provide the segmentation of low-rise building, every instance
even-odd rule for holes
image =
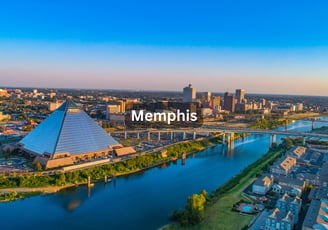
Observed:
[[[273,166],[270,167],[270,172],[273,174],[283,175],[287,176],[293,170],[296,165],[296,158],[288,156],[283,156],[283,157],[279,159],[279,160],[275,162]]]
[[[130,155],[136,153],[135,149],[134,149],[131,147],[122,147],[124,148],[120,148],[114,149],[115,156],[117,157],[121,157]]]
[[[113,114],[117,114],[121,112],[121,105],[117,103],[118,104],[113,104],[107,105],[106,110],[106,119],[110,119],[110,115]]]
[[[328,162],[327,162],[322,166],[320,174],[320,180],[319,185],[324,187],[328,187]]]
[[[6,120],[10,120],[11,116],[7,114],[3,114],[3,112],[0,112],[0,121]]]
[[[294,225],[294,215],[290,212],[289,212],[286,214],[277,208],[272,211],[271,212],[267,218],[266,221],[264,230],[292,230]]]
[[[312,200],[311,204],[308,210],[303,223],[302,230],[321,230],[328,229],[328,201],[326,200]]]
[[[286,213],[290,211],[294,216],[294,224],[296,224],[298,220],[298,215],[300,211],[302,203],[302,201],[298,196],[294,197],[291,197],[286,194],[285,194],[277,201],[276,206],[278,209]]]
[[[283,194],[293,195],[297,196],[301,196],[305,186],[305,182],[297,179],[286,177],[279,177],[279,182],[275,183],[272,187],[272,191],[276,193]]]
[[[54,102],[50,102],[48,107],[49,111],[54,111],[61,106],[64,102],[65,101],[58,101]]]
[[[321,199],[326,200],[328,200],[328,187],[321,187],[317,188],[312,188],[309,194],[308,198],[311,200],[323,200]]]
[[[262,176],[255,181],[252,186],[252,192],[259,195],[265,195],[271,188],[273,184],[273,179],[275,178],[271,175],[266,175]]]
[[[266,220],[265,226],[264,230],[291,230],[293,229],[295,224],[297,223],[302,201],[299,197],[291,197],[286,194],[285,194],[278,200],[276,204],[276,208],[270,212]]]
[[[305,182],[305,183],[310,185],[317,186],[320,184],[320,176],[316,174],[308,173],[300,173],[298,174],[297,175],[297,179]]]
[[[288,153],[288,155],[296,158],[301,158],[305,153],[307,148],[302,146],[296,146],[292,148]]]

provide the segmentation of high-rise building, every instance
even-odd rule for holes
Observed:
[[[187,102],[188,103],[192,102],[196,102],[196,88],[193,88],[191,84],[190,83],[187,87],[183,88],[183,102]]]
[[[210,102],[211,100],[211,92],[203,92],[202,95],[202,102]]]
[[[236,93],[235,98],[236,96],[237,103],[242,103],[245,97],[245,93],[244,89],[236,89]]]
[[[212,105],[213,109],[219,109],[221,106],[221,97],[219,96],[213,96],[212,101]]]
[[[246,105],[248,104],[244,103],[237,103],[235,106],[235,112],[238,113],[245,113],[246,111]]]
[[[106,119],[109,119],[111,113],[112,114],[116,114],[121,112],[121,105],[119,104],[110,104],[112,105],[107,105],[106,112]]]
[[[297,103],[296,106],[296,111],[303,111],[303,103]]]
[[[121,112],[125,112],[126,102],[122,100],[119,100],[117,101],[120,105]]]
[[[229,91],[228,93],[227,91],[224,95],[224,110],[231,111],[229,112],[234,112],[235,110],[235,97],[234,95],[230,95]]]

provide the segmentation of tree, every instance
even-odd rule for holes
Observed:
[[[186,226],[195,225],[199,223],[204,217],[205,204],[207,199],[207,193],[204,189],[198,194],[193,194],[192,196],[188,197],[187,206],[186,204],[185,210],[180,211],[176,210],[174,210],[170,216],[171,220],[179,222],[181,226]]]
[[[204,190],[199,194],[194,194],[190,197],[188,198],[187,209],[186,207],[188,214],[189,212],[189,223],[192,225],[198,224],[204,217],[204,212],[207,194],[205,190]]]
[[[285,140],[281,143],[281,147],[286,150],[289,150],[294,144],[292,140],[288,138],[284,139]]]
[[[10,200],[14,200],[16,197],[17,196],[17,192],[15,191],[10,192],[7,196],[8,199]]]
[[[31,131],[32,129],[32,125],[28,125],[25,127],[25,131]]]
[[[56,184],[59,185],[64,185],[66,182],[66,177],[64,173],[60,174],[58,179],[56,179]]]
[[[36,160],[35,159],[33,163],[35,168],[37,171],[42,171],[43,168],[41,164],[39,164],[41,163]]]

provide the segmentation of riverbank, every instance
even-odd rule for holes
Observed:
[[[171,225],[165,226],[161,229],[170,230],[202,229],[214,229],[235,230],[242,229],[247,226],[253,217],[252,215],[242,214],[232,211],[233,205],[242,199],[247,200],[248,198],[243,195],[243,192],[246,187],[253,182],[259,172],[263,170],[271,164],[286,151],[280,144],[280,147],[274,150],[271,150],[261,157],[261,158],[250,165],[243,170],[237,175],[232,178],[213,192],[206,203],[205,207],[204,218],[200,223],[194,226],[188,226],[184,227],[177,223],[172,223]]]
[[[9,184],[6,188],[2,183],[2,179],[0,176],[0,193],[8,193],[8,190],[2,190],[5,189],[13,190],[14,187],[19,193],[23,193],[19,188],[27,188],[35,189],[39,192],[44,193],[52,193],[57,192],[68,187],[86,183],[87,178],[89,175],[94,182],[103,181],[105,176],[110,175],[114,175],[115,177],[132,175],[149,169],[167,164],[180,158],[182,153],[186,153],[187,156],[201,151],[208,147],[214,146],[222,142],[220,136],[208,139],[199,139],[195,141],[186,141],[184,144],[188,143],[192,145],[188,147],[188,144],[181,149],[181,143],[176,143],[173,147],[180,146],[172,150],[173,154],[166,158],[160,157],[161,153],[153,153],[138,157],[130,159],[110,165],[99,166],[79,171],[80,172],[65,173],[64,178],[60,178],[60,175],[55,175],[50,178],[50,176],[45,176],[40,180],[44,180],[39,183],[38,177],[33,180],[33,176],[25,177],[21,178],[17,177],[15,183]],[[47,191],[42,191],[42,188],[48,188]],[[26,186],[26,184],[31,184],[32,187]],[[55,187],[54,191],[51,187]],[[52,185],[48,186],[49,182]],[[195,144],[194,148],[191,146]],[[55,188],[60,187],[58,190]]]
[[[118,177],[132,175],[152,168],[161,166],[177,160],[181,157],[184,152],[188,156],[197,153],[209,147],[214,146],[220,143],[218,136],[207,140],[200,139],[193,141],[181,142],[166,148],[167,152],[167,157],[162,157],[160,153],[152,153],[112,164],[94,167],[73,172],[69,172],[58,175],[48,176],[21,176],[13,178],[0,177],[0,187],[1,185],[0,193],[3,196],[7,195],[12,192],[18,193],[15,197],[19,199],[21,196],[25,197],[24,194],[37,192],[37,195],[44,194],[55,193],[66,188],[88,183],[86,182],[89,175],[94,183],[103,181],[106,175],[111,175],[114,177]],[[1,201],[12,201],[17,199],[8,198]]]
[[[328,116],[328,113],[319,113],[311,112],[307,112],[305,113],[297,113],[289,115],[283,116],[285,117],[273,118],[274,117],[268,118],[260,118],[255,120],[253,124],[248,125],[249,128],[254,128],[269,129],[273,129],[278,127],[287,125],[292,122],[309,118],[320,117]]]
[[[294,120],[299,120],[307,118],[316,117],[324,116],[328,116],[328,113],[321,113],[311,112],[308,112],[304,113],[297,113],[289,115],[286,116],[286,118]]]
[[[22,187],[10,188],[0,189],[0,202],[6,202],[15,201],[19,199],[22,199],[34,196],[41,195],[50,194],[58,192],[65,189],[87,184],[87,183],[82,182],[84,183],[72,184],[68,184],[60,186],[49,186],[32,188],[30,187]]]

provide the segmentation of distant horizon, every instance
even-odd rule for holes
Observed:
[[[179,90],[161,90],[133,89],[129,89],[99,88],[77,88],[67,87],[69,88],[61,87],[36,87],[30,86],[32,87],[23,86],[25,87],[13,86],[0,86],[0,89],[31,89],[31,90],[35,89],[39,89],[52,90],[50,89],[59,90],[92,90],[107,91],[111,91],[132,92],[148,92],[157,93],[155,92],[162,93],[160,92],[167,93],[179,93],[183,94],[183,89]],[[314,97],[328,97],[328,95],[314,95],[294,94],[290,94],[268,93],[261,93],[247,92],[247,89],[241,88],[245,90],[245,95],[255,95],[276,96],[293,96]],[[237,88],[233,90],[229,91],[220,91],[222,92],[214,91],[199,91],[195,86],[196,89],[196,93],[210,92],[213,94],[223,94],[227,92],[232,93],[230,94],[235,94],[235,90],[240,88]]]

